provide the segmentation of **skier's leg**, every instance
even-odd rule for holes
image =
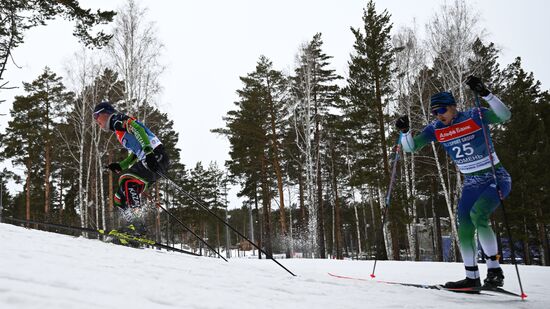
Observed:
[[[119,186],[116,193],[115,192],[114,201],[114,205],[123,210],[126,208],[127,208],[126,201],[123,190],[123,188]]]
[[[141,203],[141,199],[140,195],[142,191],[143,191],[145,187],[145,183],[139,179],[135,178],[133,179],[129,179],[125,180],[124,185],[125,194],[128,206],[131,208],[141,208],[142,204]]]
[[[470,211],[477,196],[475,188],[473,189],[465,186],[463,189],[462,196],[458,206],[458,230],[461,254],[463,259],[467,278],[475,279],[479,277],[479,273],[476,256],[477,256],[477,245],[475,241],[475,227],[469,215]]]
[[[141,209],[142,204],[140,194],[147,186],[147,182],[138,176],[132,173],[126,173],[119,178],[119,189],[117,194],[121,196],[121,200],[125,201],[125,207],[122,208],[122,216],[125,222],[125,225],[131,230],[136,231],[142,235],[145,231],[145,220],[142,208]],[[116,202],[116,195],[115,200]]]
[[[484,190],[472,208],[470,214],[473,223],[477,229],[480,242],[487,256],[496,256],[498,252],[496,237],[490,225],[489,220],[490,216],[500,204],[500,198],[494,184],[491,184]],[[505,170],[501,169],[498,177],[499,185],[504,198],[509,194],[511,187],[511,181],[510,177]],[[498,260],[494,261],[490,259],[487,262],[489,268],[495,268],[499,267]]]
[[[479,239],[485,253],[489,258],[487,259],[488,275],[484,283],[498,286],[502,286],[504,277],[499,264],[498,247],[496,236],[490,225],[489,220],[490,216],[500,204],[500,198],[496,189],[496,185],[492,183],[484,190],[472,208],[470,214],[471,219],[477,230]],[[504,198],[509,194],[511,187],[511,179],[508,173],[503,169],[497,170],[497,177],[499,182],[499,186]]]
[[[481,179],[476,176],[466,176],[464,183],[461,198],[458,205],[458,235],[460,242],[460,248],[465,268],[466,278],[462,280],[451,282],[447,282],[445,285],[446,288],[457,288],[476,287],[481,285],[479,271],[477,264],[477,244],[475,240],[475,227],[471,219],[470,214],[471,209],[478,198],[480,193],[485,185]]]

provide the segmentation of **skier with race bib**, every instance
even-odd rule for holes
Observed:
[[[483,285],[490,287],[503,287],[504,276],[499,264],[499,259],[497,241],[489,222],[489,217],[500,204],[500,198],[497,190],[492,171],[491,155],[496,172],[496,176],[503,198],[509,195],[511,188],[511,178],[500,162],[496,154],[490,136],[488,143],[490,150],[489,154],[482,126],[488,131],[488,125],[504,122],[511,117],[511,112],[496,96],[489,91],[479,78],[470,75],[466,81],[467,85],[481,96],[489,104],[490,108],[473,108],[463,112],[457,110],[455,100],[451,92],[442,92],[434,94],[430,100],[430,109],[436,120],[427,125],[420,134],[413,137],[409,129],[409,121],[407,116],[403,116],[397,119],[396,126],[402,133],[401,140],[404,152],[415,152],[433,141],[439,141],[464,176],[464,180],[461,197],[458,206],[458,235],[460,242],[460,248],[466,272],[466,279],[446,283],[445,288],[464,288],[481,286],[479,269],[477,263],[477,243],[475,237],[476,230],[482,247],[487,257],[487,275]]]
[[[94,108],[93,117],[96,123],[106,132],[111,131],[115,133],[118,140],[129,152],[128,157],[119,162],[110,163],[107,167],[113,172],[120,175],[118,181],[119,186],[114,198],[114,203],[120,211],[125,222],[124,232],[139,235],[146,233],[141,197],[141,193],[153,184],[161,175],[166,173],[169,165],[169,159],[161,142],[155,134],[141,122],[134,118],[119,112],[108,102],[101,102]]]

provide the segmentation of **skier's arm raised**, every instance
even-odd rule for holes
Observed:
[[[410,131],[409,125],[409,121],[408,116],[402,116],[396,120],[396,126],[398,130],[402,132],[401,137],[401,141],[402,147],[405,152],[415,152],[422,148],[429,143],[434,140],[434,136],[431,132],[427,126],[421,133],[414,137],[412,135]]]
[[[491,93],[479,78],[474,76],[469,76],[465,82],[469,86],[471,90],[483,97],[484,100],[487,101],[491,108],[492,109],[488,109],[482,108],[483,118],[486,122],[490,124],[501,123],[506,121],[510,119],[511,113],[509,109],[498,97]]]

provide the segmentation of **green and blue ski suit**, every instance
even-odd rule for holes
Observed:
[[[490,137],[488,137],[490,151],[488,151],[482,125],[488,133],[488,125],[504,122],[511,117],[510,110],[492,93],[483,98],[489,103],[491,108],[473,108],[464,112],[459,112],[448,126],[437,119],[425,127],[421,133],[413,137],[410,132],[402,134],[401,141],[404,151],[409,152],[417,151],[431,142],[439,141],[464,176],[462,194],[458,206],[458,231],[461,251],[468,278],[479,278],[479,272],[477,264],[477,243],[475,239],[475,231],[477,230],[479,241],[485,253],[489,258],[487,262],[488,268],[499,268],[498,249],[495,235],[489,223],[490,214],[500,205],[500,198],[495,186],[491,165],[490,154],[495,165],[498,184],[504,198],[508,195],[511,189],[511,178],[500,162],[496,154]]]

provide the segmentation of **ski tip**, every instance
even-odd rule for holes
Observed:
[[[523,293],[521,295],[521,299],[524,300],[527,298],[527,294]]]
[[[376,276],[373,274],[375,273],[371,274],[370,273],[370,277],[374,279]]]

